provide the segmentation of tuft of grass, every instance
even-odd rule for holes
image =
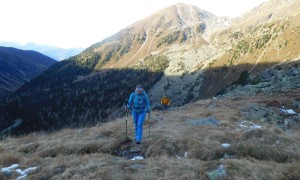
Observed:
[[[104,148],[103,150],[103,144],[101,143],[90,142],[92,143],[80,144],[76,143],[68,144],[61,144],[51,148],[46,149],[40,152],[39,153],[40,157],[55,157],[59,155],[72,155],[85,154],[100,153],[100,152],[104,153],[108,153],[111,151]]]
[[[145,154],[147,158],[148,157],[166,156],[172,157],[171,156],[175,157],[176,156],[178,151],[178,147],[177,147],[176,143],[162,137],[157,137],[151,141],[149,146]]]
[[[146,165],[141,169],[137,171],[132,172],[130,175],[129,179],[207,179],[205,176],[205,171],[203,167],[203,162],[199,160],[187,159],[182,159],[178,160],[174,158],[170,158],[169,156],[160,156],[154,158],[148,159],[145,161]]]
[[[299,162],[285,163],[277,163],[273,161],[261,161],[256,159],[250,158],[246,158],[242,159],[228,159],[223,161],[224,164],[226,168],[226,172],[230,178],[231,179],[299,179],[299,164],[300,166]]]
[[[35,152],[38,148],[40,145],[37,143],[34,143],[30,144],[20,148],[19,151],[20,152],[26,153],[27,154],[31,154]]]
[[[0,165],[5,167],[8,166],[12,165],[13,164],[19,163],[21,159],[20,156],[13,153],[2,152],[1,154],[0,152]]]
[[[264,102],[266,105],[266,106],[273,107],[281,107],[282,105],[282,104],[279,100],[273,99],[272,100],[268,100]]]
[[[283,173],[285,177],[282,179],[300,179],[300,173],[299,175],[300,169],[300,163],[298,162],[294,162],[290,164],[289,164],[287,168],[285,169]]]
[[[242,134],[241,136],[241,133],[233,131],[225,131],[224,133],[216,134],[217,135],[213,137],[219,140],[218,141],[221,143],[219,144],[226,143],[232,144],[238,142],[241,138]]]
[[[283,148],[276,148],[265,145],[260,144],[243,143],[236,145],[232,146],[227,149],[228,154],[233,154],[235,157],[240,158],[244,158],[249,157],[254,158],[260,160],[274,161],[279,163],[283,163],[290,162],[294,160],[300,160],[299,155],[300,154],[291,152],[287,153]]]
[[[97,153],[101,151],[101,144],[93,143],[89,143],[83,146],[78,149],[78,153],[82,154],[86,154]]]
[[[216,143],[212,142],[209,144],[207,144],[196,139],[182,138],[177,141],[178,147],[178,155],[182,156],[180,157],[184,156],[185,153],[187,153],[188,158],[197,159],[199,159],[205,161],[209,161],[218,159],[223,157],[224,153],[223,149]]]
[[[42,163],[43,159],[37,154],[32,154],[34,155],[29,156],[29,158],[27,158],[21,159],[23,160],[19,163],[22,164],[26,167],[36,167],[40,165]]]
[[[213,112],[208,110],[209,111],[207,111],[202,115],[205,117],[209,117],[213,115]]]

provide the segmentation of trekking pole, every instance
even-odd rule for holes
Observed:
[[[149,120],[149,138],[150,138],[150,111],[148,116],[149,116],[148,118]]]
[[[126,109],[126,132],[125,141],[126,141],[128,137],[127,134],[127,125],[128,113],[128,109]]]

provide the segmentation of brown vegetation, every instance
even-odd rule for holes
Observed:
[[[53,133],[34,133],[20,137],[8,137],[0,141],[0,167],[6,167],[18,162],[21,169],[32,167],[39,167],[29,175],[29,179],[209,179],[208,172],[215,171],[221,164],[225,166],[226,174],[223,179],[298,179],[300,154],[299,127],[282,128],[276,124],[263,122],[257,119],[246,120],[241,110],[245,111],[249,104],[256,104],[273,107],[280,104],[286,106],[293,101],[293,97],[299,96],[299,92],[291,91],[271,97],[265,96],[241,97],[237,99],[233,98],[224,98],[201,100],[171,111],[154,111],[144,125],[144,138],[141,145],[137,146],[132,142],[125,142],[125,118],[117,119],[115,121],[102,124],[96,127],[79,129],[66,129]],[[141,148],[144,160],[133,161],[117,152],[123,152],[137,147]],[[218,126],[204,126],[190,125],[189,121],[207,118],[211,116],[220,122]],[[263,126],[261,129],[243,129],[238,125],[242,122],[253,123]],[[132,119],[128,116],[128,136],[134,140]],[[0,178],[15,179],[17,174],[6,176],[2,173]],[[221,147],[222,143],[229,143],[230,147]],[[151,132],[150,139],[148,132],[149,124]]]

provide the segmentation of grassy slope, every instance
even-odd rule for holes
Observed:
[[[166,112],[160,111],[153,111],[151,118],[151,138],[148,137],[148,131],[149,119],[144,125],[144,139],[141,147],[146,160],[132,161],[120,156],[114,156],[116,150],[124,150],[136,147],[134,143],[124,143],[126,117],[91,128],[79,129],[64,129],[58,132],[50,134],[42,133],[35,133],[20,137],[9,137],[0,141],[0,167],[7,167],[14,163],[19,163],[21,169],[37,166],[37,170],[31,174],[29,179],[162,179],[208,179],[207,173],[217,169],[220,164],[224,165],[228,176],[224,179],[286,179],[290,178],[299,179],[300,141],[299,128],[281,129],[274,123],[264,123],[260,120],[247,118],[242,112],[253,104],[268,107],[282,106],[289,107],[293,101],[300,101],[300,93],[295,89],[270,96],[262,94],[249,97],[210,99],[198,101],[175,110]],[[186,121],[205,118],[211,116],[221,121],[218,127],[205,127],[189,125]],[[245,120],[261,125],[263,129],[249,130],[239,128],[238,123]],[[128,135],[134,140],[132,119],[128,117]],[[231,144],[230,148],[221,148],[222,142]],[[16,179],[15,174],[7,179]],[[225,154],[231,156],[222,160]],[[0,173],[0,179],[5,177]],[[186,157],[183,155],[187,152]]]

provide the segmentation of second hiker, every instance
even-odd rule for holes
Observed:
[[[136,92],[131,93],[131,94],[128,101],[127,108],[132,109],[132,115],[135,127],[135,139],[137,144],[140,144],[142,139],[143,131],[143,124],[146,117],[146,111],[150,117],[150,102],[149,98],[147,94],[144,90],[142,85],[137,85],[135,91]]]
[[[161,99],[161,103],[163,106],[163,110],[167,110],[170,104],[170,100],[169,97],[165,96]]]

